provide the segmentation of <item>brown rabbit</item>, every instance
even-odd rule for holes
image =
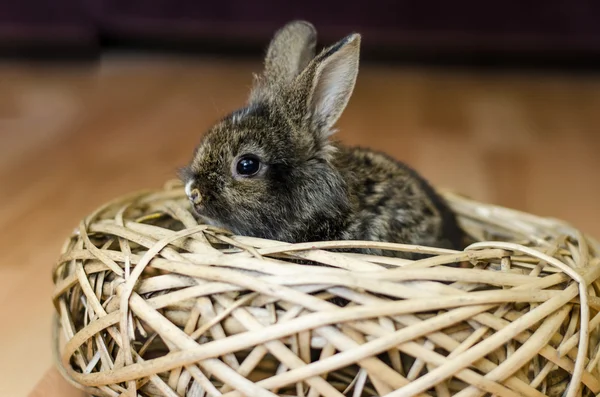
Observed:
[[[316,31],[309,22],[295,21],[286,25],[275,34],[267,51],[263,74],[256,77],[248,105],[226,117],[208,131],[197,148],[191,162],[180,174],[194,208],[204,222],[229,229],[232,233],[290,242],[301,242],[325,240],[361,240],[395,242],[462,249],[463,235],[453,213],[427,182],[407,166],[383,154],[361,148],[348,148],[330,140],[335,124],[351,98],[359,67],[360,34],[352,34],[315,56]],[[362,250],[370,253],[390,255],[404,255],[374,250]]]

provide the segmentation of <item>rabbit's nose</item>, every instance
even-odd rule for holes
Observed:
[[[186,184],[185,189],[185,191],[192,204],[197,205],[199,205],[202,201],[202,196],[198,188],[194,186],[194,181],[190,181]]]
[[[199,205],[202,201],[202,195],[201,195],[199,190],[197,189],[193,189],[190,194],[189,197],[191,201],[194,205]]]

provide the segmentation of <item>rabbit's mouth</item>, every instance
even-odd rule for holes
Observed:
[[[195,216],[198,219],[205,224],[215,226],[218,222],[211,218],[206,215],[206,210],[204,205],[202,204],[195,204],[191,198],[190,201],[192,212]]]
[[[203,211],[203,206],[200,206],[192,205],[193,211],[194,214],[200,223],[220,228],[227,228],[222,223],[210,217],[205,215]]]
[[[193,213],[200,223],[220,228],[227,228],[223,223],[216,220],[210,217],[205,214],[205,207],[202,205],[196,205],[192,203],[192,211]]]
[[[194,180],[191,180],[186,183],[185,188],[185,192],[188,198],[191,205],[192,212],[194,215],[201,223],[223,229],[229,230],[230,228],[222,222],[219,221],[209,216],[215,214],[207,211],[205,198],[203,197]]]

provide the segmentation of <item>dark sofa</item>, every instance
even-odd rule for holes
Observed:
[[[583,57],[600,55],[600,1],[588,0],[486,1],[468,0],[447,1],[441,0],[372,0],[366,1],[320,0],[316,1],[232,0],[201,1],[197,0],[25,0],[11,2],[7,0],[0,3],[0,50],[19,53],[52,52],[61,47],[70,51],[81,50],[98,55],[106,45],[125,45],[137,47],[192,48],[196,50],[226,48],[234,49],[263,47],[275,29],[290,19],[303,18],[316,24],[322,41],[332,41],[354,30],[364,34],[365,51],[389,55],[414,52],[433,56],[459,54],[546,54]]]

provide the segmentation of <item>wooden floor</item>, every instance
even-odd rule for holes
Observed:
[[[174,175],[174,170],[186,162],[201,134],[213,121],[244,102],[253,73],[261,66],[255,62],[178,59],[141,59],[118,57],[104,59],[99,65],[59,66],[0,64],[0,258],[0,311],[4,323],[0,329],[0,396],[25,396],[51,365],[50,338],[52,280],[49,273],[64,239],[83,216],[113,197],[141,188],[157,187]],[[587,76],[485,73],[394,68],[387,66],[363,65],[354,96],[340,123],[340,138],[351,144],[361,144],[384,150],[416,167],[436,185],[454,189],[478,199],[539,214],[561,218],[596,236],[600,236],[600,78]]]

